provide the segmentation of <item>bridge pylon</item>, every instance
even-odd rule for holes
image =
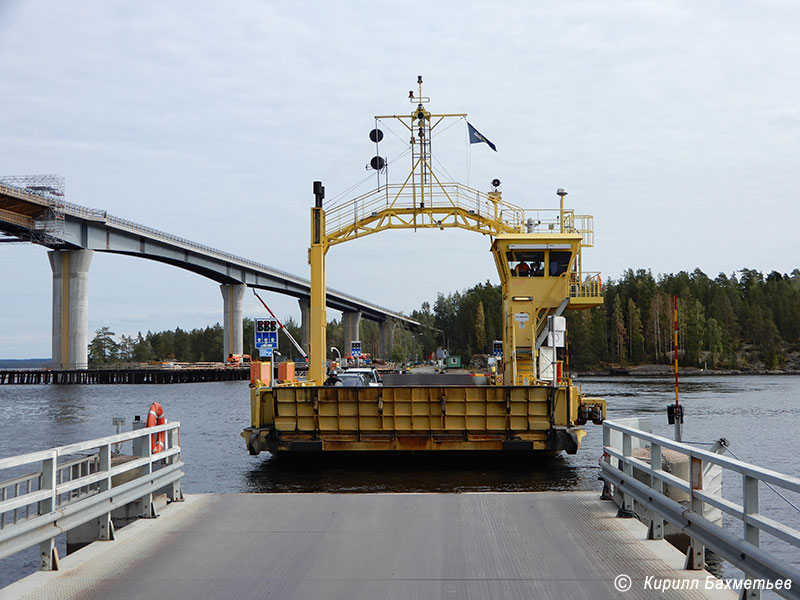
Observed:
[[[220,288],[223,299],[223,363],[232,354],[240,356],[243,352],[243,301],[247,288],[246,284],[221,284]]]
[[[52,353],[53,367],[59,369],[88,369],[88,272],[93,254],[93,250],[57,250],[48,252],[48,256],[53,274],[52,317]]]

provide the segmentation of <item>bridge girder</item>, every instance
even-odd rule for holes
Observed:
[[[104,211],[64,203],[64,229],[57,244],[51,240],[47,243],[38,242],[31,234],[36,222],[47,209],[48,200],[37,194],[24,190],[0,185],[0,230],[16,241],[31,241],[55,250],[90,250],[147,259],[184,269],[212,280],[222,285],[240,284],[302,299],[310,298],[310,281],[276,269],[223,252],[109,215]],[[343,312],[360,312],[364,318],[382,323],[390,318],[414,328],[419,324],[405,316],[335,290],[329,290],[327,306]]]

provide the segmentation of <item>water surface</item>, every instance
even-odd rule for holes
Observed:
[[[249,393],[247,381],[164,385],[0,386],[0,458],[113,434],[112,417],[125,417],[127,430],[135,415],[145,416],[152,400],[163,404],[168,420],[181,422],[181,440],[186,476],[182,483],[185,493],[218,492],[437,492],[583,490],[600,490],[597,461],[602,453],[602,428],[587,424],[589,433],[576,456],[563,455],[551,460],[523,461],[466,454],[455,456],[401,458],[381,455],[347,462],[318,457],[303,461],[274,459],[266,452],[254,458],[247,453],[240,433],[249,423]],[[687,413],[683,440],[710,443],[723,436],[740,459],[799,477],[795,425],[800,414],[800,376],[698,376],[682,380],[680,392]],[[671,378],[587,377],[579,380],[585,393],[608,399],[608,417],[652,416],[654,432],[672,438],[673,428],[667,424],[665,405],[674,401],[674,384]],[[768,490],[762,490],[762,511],[800,530],[800,514]],[[0,561],[0,588],[17,578],[18,573],[35,569],[35,551],[28,555]],[[723,481],[735,500],[740,495],[741,481],[732,475]],[[786,558],[800,565],[796,549],[778,549]]]

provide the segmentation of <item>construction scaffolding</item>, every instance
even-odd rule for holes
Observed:
[[[65,180],[63,176],[52,174],[43,174],[41,175],[7,176],[0,176],[0,185],[16,189],[39,197],[46,200],[46,204],[41,212],[34,217],[33,226],[25,236],[19,236],[18,241],[28,241],[52,247],[63,244],[65,217]],[[9,238],[2,241],[17,241]]]

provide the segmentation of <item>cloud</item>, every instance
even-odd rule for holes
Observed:
[[[407,93],[421,73],[434,111],[467,112],[501,151],[496,154],[468,148],[458,127],[435,141],[435,153],[452,176],[484,191],[493,177],[502,179],[505,199],[526,207],[555,206],[555,188],[567,187],[576,210],[596,214],[596,247],[586,254],[587,266],[615,277],[634,262],[661,272],[700,267],[711,273],[744,264],[765,270],[791,271],[797,256],[793,224],[800,221],[800,207],[784,200],[798,193],[798,79],[794,76],[800,41],[796,33],[800,10],[795,3],[770,0],[758,4],[615,0],[611,2],[401,2],[380,3],[258,2],[82,3],[78,17],[73,5],[52,1],[0,3],[0,78],[4,100],[0,121],[0,163],[7,174],[57,172],[67,177],[67,199],[306,276],[311,181],[323,179],[330,199],[364,179],[363,192],[374,182],[363,168],[376,150],[366,137],[377,115],[409,112]],[[407,313],[424,300],[495,277],[485,238],[467,234],[394,232],[335,248],[329,257],[329,284]],[[142,328],[199,326],[221,309],[215,286],[151,263],[111,257],[93,263],[89,318]],[[45,297],[31,303],[18,293],[0,295],[0,309],[20,315],[13,337],[35,326],[42,340],[49,332],[49,273],[40,251],[23,253],[0,247],[0,258],[10,253],[28,268]],[[127,315],[113,316],[120,301],[102,290],[125,289]],[[187,289],[199,299],[189,307],[169,301]],[[403,158],[389,168],[393,179],[404,177],[407,164]],[[130,288],[130,281],[153,281],[156,291]],[[752,224],[774,213],[782,216],[761,229]],[[396,155],[400,147],[387,135],[385,154]]]

